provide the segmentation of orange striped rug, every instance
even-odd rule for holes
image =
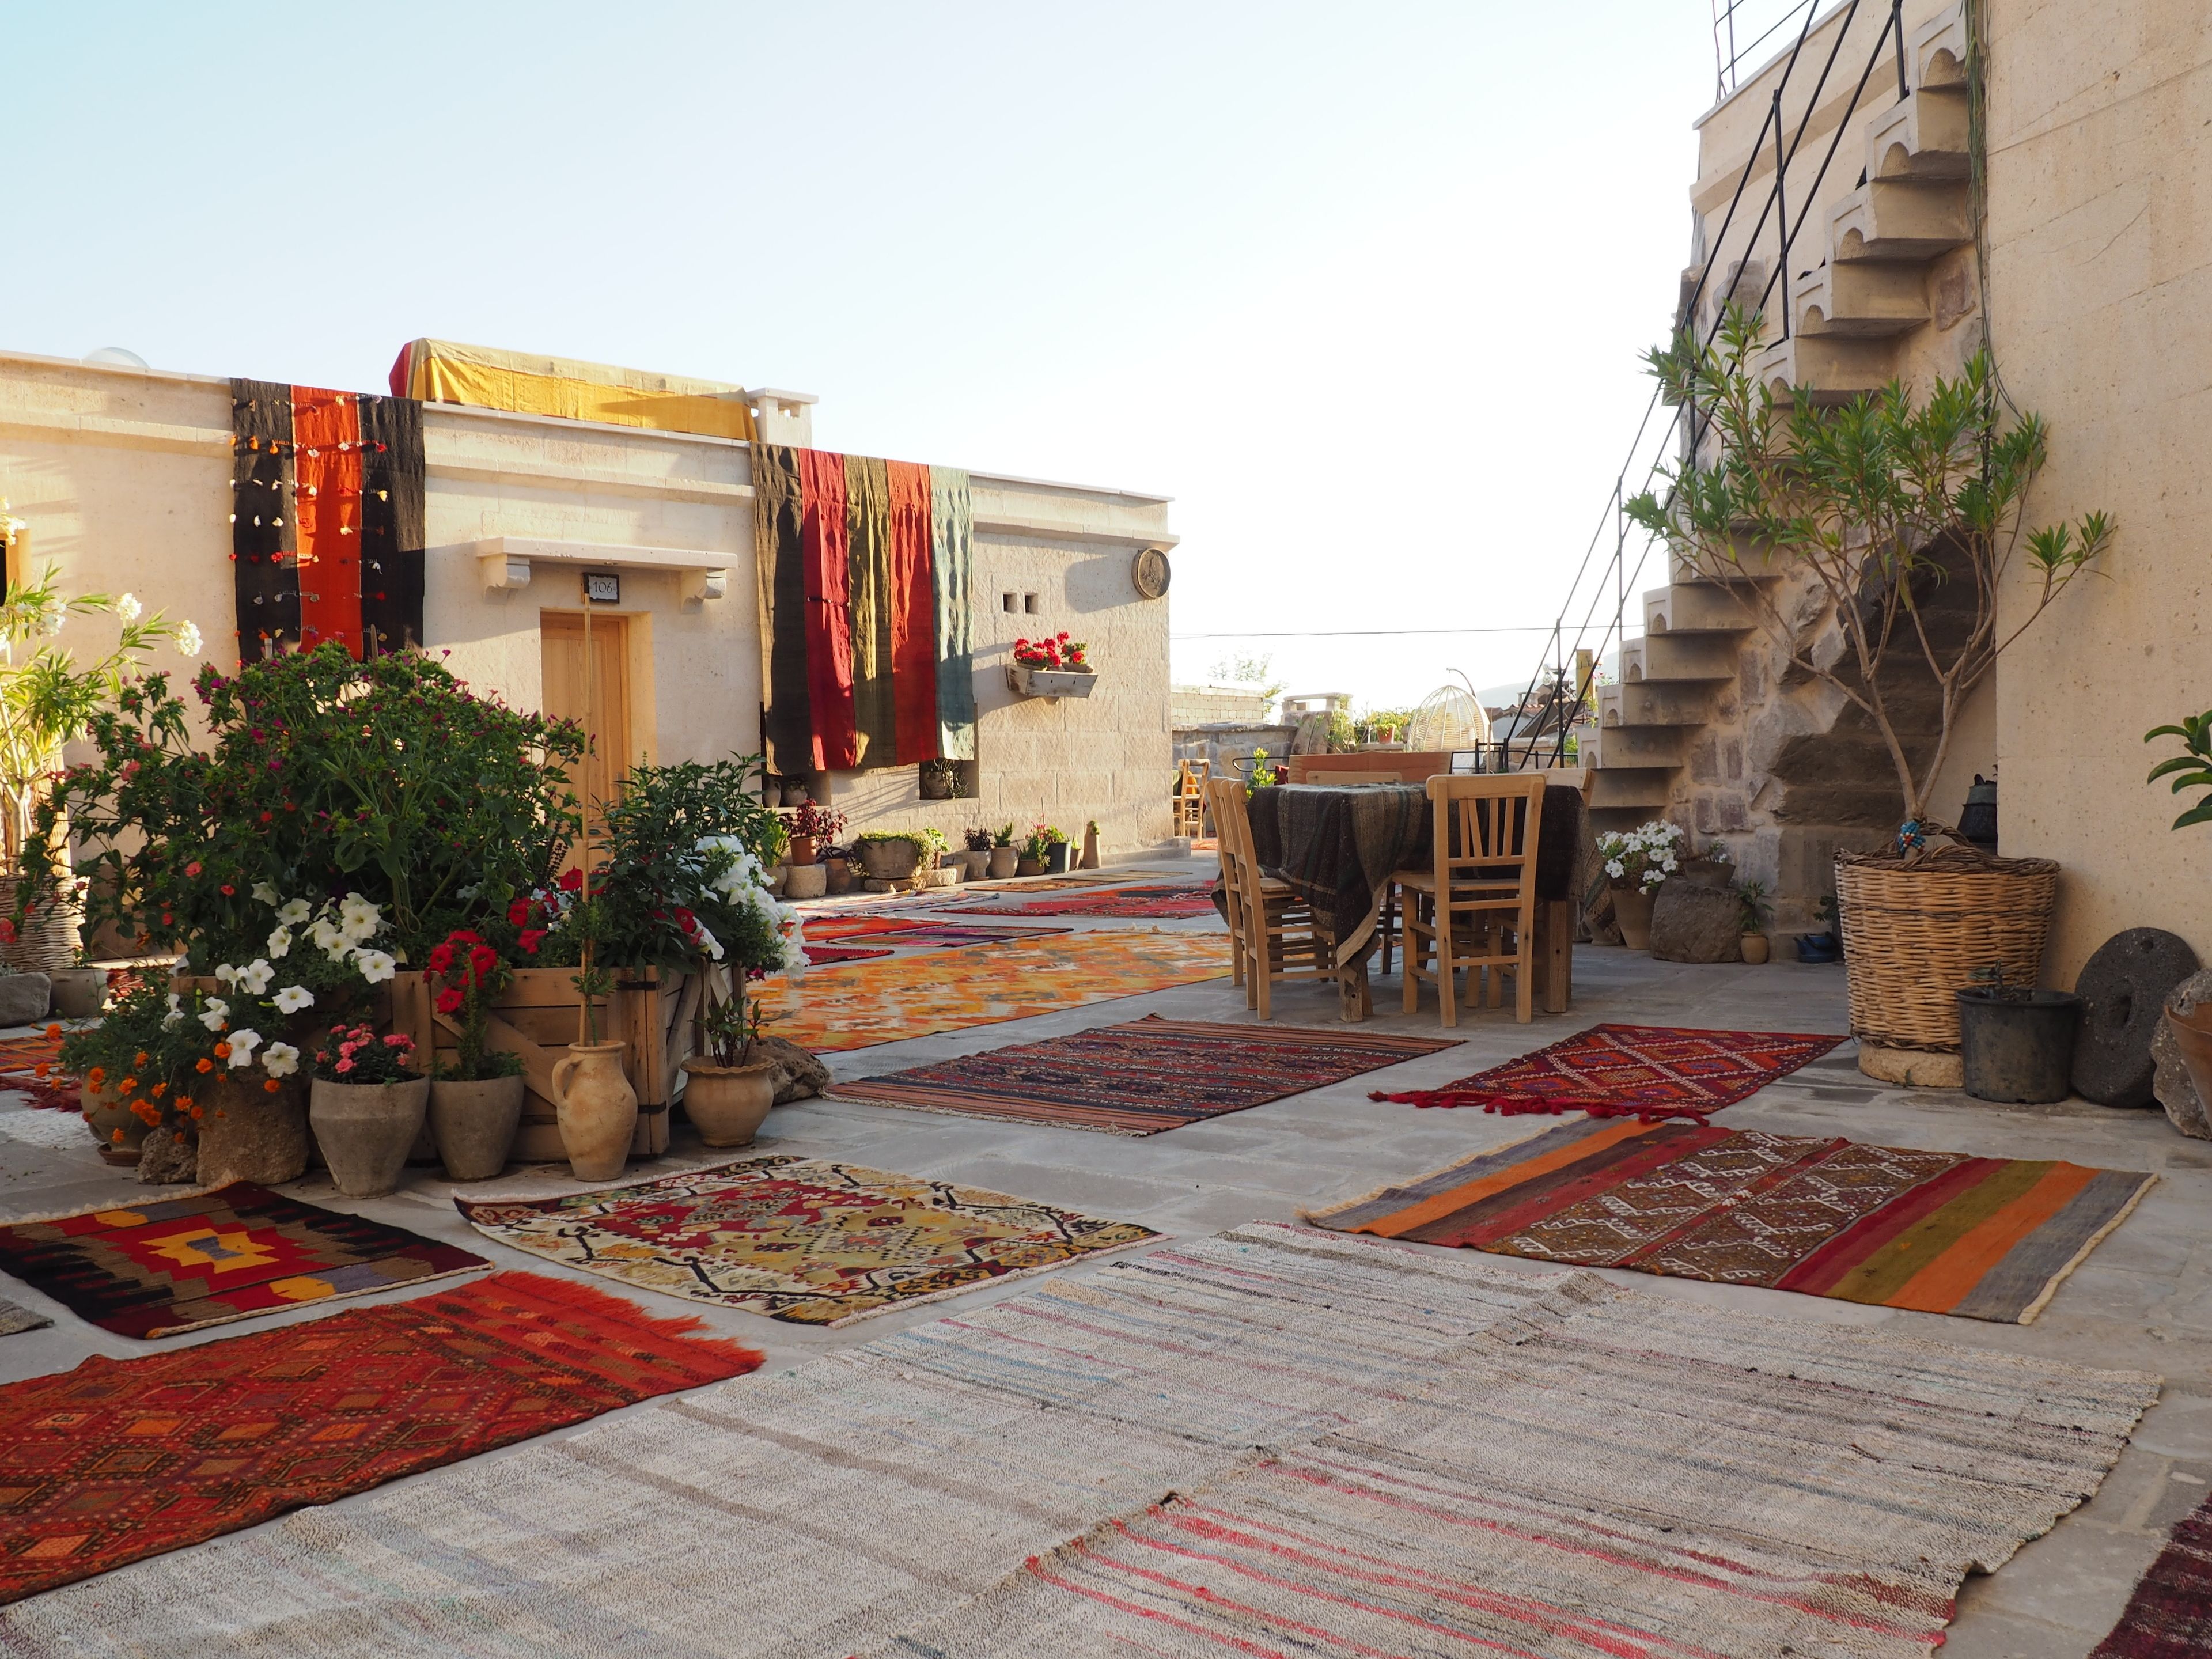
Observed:
[[[1573,1123],[1307,1218],[1333,1230],[1586,1266],[1615,1267],[2005,1322],[2031,1323],[2074,1268],[2128,1216],[2156,1175],[1715,1128],[1707,1124],[1594,1120]]]

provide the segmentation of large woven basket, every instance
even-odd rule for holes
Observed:
[[[2037,981],[2056,898],[2059,866],[2047,860],[1991,858],[1968,848],[1947,848],[1909,866],[1878,854],[1841,854],[1836,862],[1839,914],[1847,970],[1850,1024],[1851,1034],[1891,1048],[1955,1053],[1960,1042],[1954,993],[1975,983],[1974,974],[1996,965],[2008,985],[2033,986]]]
[[[82,908],[73,902],[64,905],[49,904],[33,914],[15,939],[0,944],[0,961],[15,970],[46,972],[69,966],[74,962],[81,938]],[[0,875],[0,915],[12,914],[15,903],[18,878]]]

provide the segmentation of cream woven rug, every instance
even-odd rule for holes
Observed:
[[[1232,1653],[1309,1626],[1298,1652],[1484,1651],[1486,1642],[1581,1659],[1649,1628],[1729,1656],[1923,1654],[1969,1562],[1994,1565],[2095,1488],[2157,1382],[1832,1326],[1750,1319],[1620,1291],[1583,1272],[1545,1274],[1268,1224],[1164,1249],[784,1373],[717,1386],[0,1609],[0,1650],[77,1656],[222,1651],[264,1656],[758,1656]],[[1044,1577],[1072,1563],[1167,1598],[1150,1558],[1196,1580],[1176,1628]],[[1271,1528],[1310,1539],[1323,1564],[1284,1573]],[[1252,1601],[1256,1626],[1206,1626],[1231,1591]],[[1237,1537],[1193,1540],[1200,1506],[1232,1520]],[[1383,1608],[1332,1602],[1347,1583]]]

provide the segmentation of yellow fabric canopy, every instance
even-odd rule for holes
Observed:
[[[395,396],[653,429],[751,440],[757,434],[744,388],[739,386],[566,359],[501,350],[425,338],[415,341],[404,349],[392,377]]]

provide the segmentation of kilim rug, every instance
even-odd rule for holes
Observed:
[[[1064,927],[963,925],[956,922],[864,915],[826,919],[807,925],[806,933],[810,952],[817,940],[838,948],[881,948],[878,953],[955,948],[1063,935],[1071,931]]]
[[[921,952],[849,973],[833,970],[798,981],[769,980],[757,988],[764,1006],[781,1013],[774,1032],[817,1053],[834,1052],[1010,1020],[1226,975],[1231,967],[1225,935],[1102,930],[956,951]]]
[[[53,1322],[47,1316],[34,1312],[4,1298],[0,1298],[0,1337],[51,1326]]]
[[[1481,1106],[1486,1111],[1510,1115],[1583,1111],[1595,1117],[1636,1116],[1652,1123],[1682,1115],[1701,1119],[1817,1059],[1847,1039],[1837,1036],[1601,1024],[1504,1064],[1435,1090],[1373,1095],[1372,1098],[1437,1107]]]
[[[81,1090],[76,1083],[57,1078],[54,1072],[61,1041],[59,1026],[49,1026],[34,1036],[0,1039],[0,1089],[21,1092],[28,1103],[43,1109],[82,1113]]]
[[[1182,1532],[1125,1586],[1147,1597],[1201,1571],[1219,1595],[1304,1618],[1312,1633],[1257,1621],[1215,1640],[1230,1607],[1191,1597],[1188,1627],[1154,1620],[1122,1653],[1543,1655],[1547,1657],[1921,1659],[1968,1564],[1996,1567],[2097,1487],[2155,1389],[2157,1379],[1865,1329],[1759,1318],[1615,1288],[1597,1277],[1265,1224],[1161,1246],[792,1368],[683,1395],[68,1588],[0,1610],[0,1651],[77,1659],[238,1651],[272,1659],[699,1653],[704,1630],[721,1659],[813,1654],[963,1652],[984,1632],[1021,1659],[1094,1650],[1086,1633],[1022,1641],[1004,1606],[1070,1540],[1142,1534],[1164,1493],[1313,1540],[1261,1560],[1257,1531]],[[1309,1592],[1327,1569],[1349,1595],[1391,1597],[1395,1624],[1357,1649],[1331,1621],[1366,1613]],[[1303,1480],[1257,1488],[1255,1446]],[[1127,1609],[1091,1602],[1103,1627],[1127,1631]]]
[[[1158,1237],[1145,1226],[1099,1219],[1000,1194],[841,1164],[779,1155],[756,1158],[635,1186],[529,1201],[454,1200],[471,1224],[495,1241],[635,1286],[805,1324],[837,1325],[885,1310],[958,1293],[988,1281],[1041,1271],[1079,1257],[1124,1248]]]
[[[2123,1617],[2092,1654],[2089,1659],[2196,1659],[2212,1651],[2212,1501],[2209,1501],[2175,1527],[2160,1554],[2136,1586]]]
[[[1707,1125],[1589,1121],[1568,1125],[1310,1218],[1331,1229],[1585,1266],[1615,1267],[2005,1322],[2031,1323],[2067,1276],[2124,1219],[2158,1177],[2151,1174],[1719,1129]]]
[[[914,1109],[1133,1135],[1152,1134],[1285,1097],[1455,1046],[1453,1042],[1346,1029],[1318,1030],[1268,1024],[1237,1025],[1173,1021],[1153,1018],[966,1056],[883,1076],[833,1084],[828,1092],[835,1097]]]
[[[817,967],[888,957],[895,953],[888,949],[858,948],[815,943],[810,940],[803,945],[808,964]]]
[[[756,1369],[762,1356],[730,1342],[690,1338],[699,1320],[656,1318],[603,1291],[534,1274],[512,1272],[394,1304],[347,1310],[326,1320],[118,1361],[94,1356],[68,1372],[0,1387],[0,1602],[10,1601],[497,1448],[646,1399],[729,1378]]]
[[[0,1226],[0,1267],[103,1329],[135,1339],[166,1336],[315,1301],[387,1290],[488,1265],[481,1257],[379,1222],[303,1204],[250,1183],[236,1182],[204,1193]]]
[[[1139,919],[1180,919],[1216,914],[1206,886],[1185,884],[1168,885],[1127,887],[1092,894],[1013,902],[967,902],[960,908],[971,913],[1047,916],[1060,915]]]

